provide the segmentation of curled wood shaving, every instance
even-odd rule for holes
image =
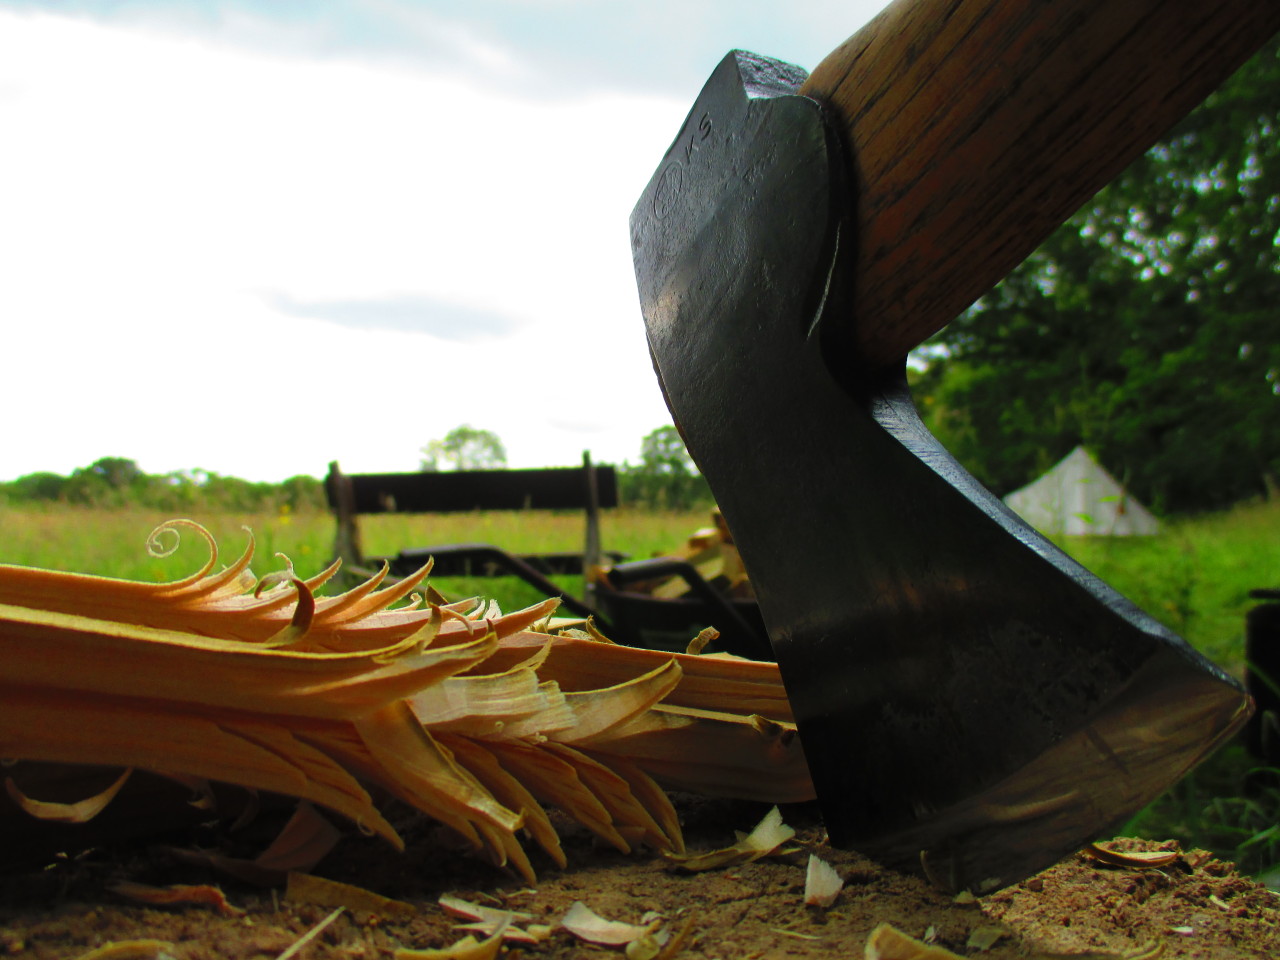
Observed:
[[[731,846],[710,852],[682,855],[667,853],[666,857],[677,869],[688,872],[697,872],[721,868],[755,861],[772,853],[788,840],[795,836],[795,830],[783,824],[780,810],[774,806],[754,829]]]
[[[112,784],[96,795],[74,803],[65,803],[37,800],[29,797],[22,791],[11,777],[5,779],[5,787],[8,794],[26,813],[38,819],[55,822],[70,823],[84,823],[90,821],[114,799],[131,775],[133,768],[126,768]]]
[[[836,870],[828,863],[815,855],[810,854],[807,864],[804,901],[806,905],[829,908],[835,901],[843,887],[843,881]]]
[[[1172,864],[1182,855],[1179,851],[1137,851],[1121,852],[1113,850],[1096,843],[1091,843],[1082,850],[1088,856],[1100,862],[1108,865],[1138,870],[1158,868]]]
[[[661,923],[661,918],[647,924],[638,925],[604,919],[580,901],[575,901],[560,921],[560,926],[579,939],[594,944],[613,947],[629,945],[651,935]]]
[[[691,639],[687,646],[686,653],[690,655],[698,655],[702,654],[708,645],[719,638],[720,632],[712,627],[707,627],[700,631],[695,637]]]
[[[274,840],[253,862],[259,868],[287,873],[291,871],[307,872],[333,849],[342,834],[308,802],[299,803],[297,810]]]
[[[695,917],[690,914],[681,926],[662,948],[655,960],[671,960],[678,955],[691,935],[694,927]]]
[[[966,942],[966,947],[970,950],[980,952],[987,951],[1010,932],[1002,926],[990,925],[984,925],[972,928]]]
[[[307,872],[334,848],[341,837],[340,832],[310,804],[303,802],[280,833],[262,853],[252,860],[227,856],[209,851],[170,848],[169,852],[180,860],[206,865],[237,879],[260,886],[274,887],[285,883],[290,871]]]
[[[533,944],[550,937],[551,927],[547,925],[533,924],[524,929],[514,925],[534,919],[532,915],[525,912],[489,907],[446,894],[439,897],[438,904],[447,913],[473,922],[459,925],[457,928],[492,936],[501,928],[505,930],[504,938],[511,941]]]
[[[502,946],[505,933],[505,925],[500,925],[491,936],[482,941],[477,941],[473,935],[467,935],[450,946],[443,948],[413,949],[397,949],[394,954],[395,960],[494,960]]]
[[[483,601],[448,602],[423,581],[431,566],[389,586],[385,567],[351,590],[328,598],[317,593],[338,565],[305,580],[288,569],[258,580],[249,573],[254,541],[222,571],[214,538],[191,521],[174,521],[153,530],[149,547],[170,553],[178,530],[195,531],[210,554],[197,574],[171,583],[156,584],[0,565],[0,756],[36,761],[143,768],[195,785],[218,781],[288,795],[327,809],[401,849],[402,839],[373,802],[373,792],[392,795],[445,824],[480,853],[533,883],[535,875],[517,833],[522,829],[560,865],[565,858],[543,804],[560,808],[622,851],[642,842],[661,850],[682,851],[679,824],[663,789],[674,788],[777,802],[812,799],[813,792],[776,665],[644,650],[535,632],[557,605],[553,599],[507,615]],[[305,869],[336,840],[336,830],[303,823],[257,861],[220,863],[260,882],[286,869]],[[108,792],[65,808],[18,800],[34,816],[88,817],[116,795]]]
[[[629,960],[656,960],[663,950],[663,945],[669,936],[669,931],[657,931],[650,929],[636,939],[626,944],[624,948],[624,956]]]
[[[284,899],[297,903],[305,903],[326,907],[336,907],[388,917],[407,917],[415,915],[418,910],[411,904],[385,897],[361,887],[299,872],[289,872]]]
[[[497,922],[508,918],[514,922],[533,920],[533,915],[525,912],[488,907],[448,894],[442,894],[437,901],[443,910],[451,915],[473,921]]]
[[[881,923],[871,933],[865,946],[865,960],[962,960],[959,956],[943,948],[923,943],[908,936],[887,923]]]
[[[221,890],[213,885],[189,885],[177,884],[164,887],[158,887],[127,881],[120,881],[106,886],[109,891],[138,902],[155,905],[201,904],[211,906],[224,916],[238,916],[245,912],[230,904]]]

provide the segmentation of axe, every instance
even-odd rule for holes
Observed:
[[[757,593],[831,840],[954,891],[984,893],[1020,880],[1116,827],[1220,745],[1246,720],[1251,703],[1237,682],[1035,532],[964,471],[923,427],[906,386],[904,356],[998,281],[1078,207],[1208,94],[1280,27],[1280,4],[1233,0],[1207,4],[1178,0],[897,0],[807,75],[798,67],[741,51],[730,53],[711,76],[633,212],[630,234],[652,361],[674,419],[722,509]]]

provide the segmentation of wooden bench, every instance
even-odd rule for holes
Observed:
[[[588,575],[585,601],[572,597],[548,578],[556,574],[585,574],[607,560],[613,563],[626,557],[602,551],[599,528],[599,510],[618,506],[617,475],[612,466],[595,466],[585,453],[582,467],[382,474],[343,474],[336,462],[332,462],[325,483],[326,496],[337,523],[334,554],[343,560],[344,569],[364,576],[372,572],[371,567],[387,561],[392,575],[405,577],[433,557],[433,576],[516,576],[548,595],[561,597],[565,610],[579,616],[595,615]],[[582,510],[584,514],[584,549],[580,552],[513,554],[495,545],[477,543],[433,545],[403,549],[393,557],[366,557],[362,549],[358,516],[382,513],[447,513],[483,510],[532,510]]]

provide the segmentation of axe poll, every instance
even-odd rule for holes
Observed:
[[[896,0],[813,71],[735,50],[716,68],[634,210],[631,231],[638,285],[654,366],[675,420],[733,532],[767,623],[830,837],[895,867],[922,872],[941,887],[986,892],[1021,879],[1118,825],[1221,744],[1251,709],[1239,684],[1024,524],[961,468],[922,426],[907,391],[903,362],[908,350],[952,320],[1280,29],[1280,4],[1241,0],[1202,4],[1172,0]]]

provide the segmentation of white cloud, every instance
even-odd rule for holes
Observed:
[[[528,67],[521,63],[517,52],[488,37],[463,20],[443,15],[417,4],[410,4],[393,0],[365,0],[367,10],[380,18],[422,51],[444,50],[451,60],[455,58],[465,67],[477,68],[485,74],[511,80],[529,76]]]
[[[204,44],[187,36],[57,17],[0,12],[0,120],[9,146],[0,156],[0,308],[8,340],[0,403],[21,415],[9,427],[0,478],[46,468],[64,472],[104,455],[132,456],[152,473],[191,466],[266,480],[322,469],[335,456],[350,470],[413,469],[419,446],[464,421],[499,432],[515,465],[573,462],[589,446],[599,459],[635,458],[641,436],[667,417],[649,365],[630,269],[626,216],[688,105],[643,96],[540,104],[473,89],[454,77],[365,62],[296,59]],[[271,309],[261,292],[274,290],[293,302],[438,301],[512,320],[510,336],[474,344],[392,330],[356,330]]]

